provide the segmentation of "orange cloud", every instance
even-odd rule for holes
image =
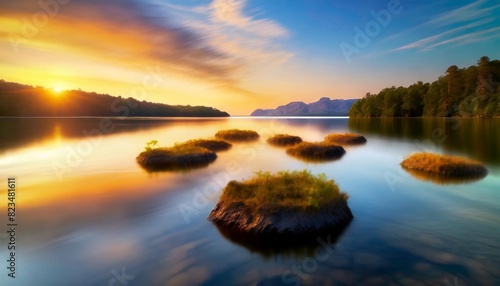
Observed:
[[[237,114],[248,114],[255,108],[285,102],[277,97],[263,94],[262,87],[270,82],[283,81],[281,77],[260,79],[265,74],[274,75],[273,70],[282,67],[294,55],[280,46],[280,41],[291,34],[277,22],[266,19],[256,19],[242,12],[246,1],[224,1],[214,0],[211,4],[194,8],[175,7],[165,4],[149,4],[135,0],[33,0],[1,2],[0,7],[4,14],[0,18],[0,72],[7,75],[6,79],[50,86],[60,83],[71,88],[80,88],[125,96],[130,96],[130,85],[140,83],[147,68],[153,66],[158,67],[163,79],[161,87],[150,93],[146,100],[176,104],[200,104],[213,106]],[[291,94],[280,92],[279,97]],[[259,78],[258,83],[251,78]]]
[[[94,58],[96,60],[126,67],[136,67],[146,62],[154,62],[162,65],[170,72],[178,75],[210,81],[229,83],[235,80],[234,74],[238,69],[240,64],[228,55],[211,47],[202,37],[193,31],[172,24],[167,15],[160,18],[146,15],[142,6],[135,1],[129,0],[93,1],[73,0],[64,6],[60,5],[57,9],[52,6],[53,15],[47,12],[35,1],[14,2],[3,4],[9,15],[3,17],[3,21],[9,21],[10,25],[1,29],[0,36],[4,42],[9,42],[17,48],[41,49],[53,53],[72,53]],[[56,4],[56,0],[47,0]],[[17,21],[17,28],[12,24]]]

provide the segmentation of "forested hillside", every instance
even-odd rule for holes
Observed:
[[[57,92],[51,89],[47,89],[43,87],[36,87],[0,80],[0,116],[135,116],[158,117],[224,117],[229,116],[229,114],[211,107],[199,106],[192,106],[170,105],[137,100],[130,97],[129,98],[117,97],[106,94],[98,94],[94,92],[87,92],[79,90],[70,90]]]
[[[432,83],[419,82],[407,87],[396,87],[386,88],[377,94],[368,94],[352,106],[349,112],[350,117],[444,117],[452,116],[471,117],[487,117],[500,116],[500,60],[491,60],[485,56],[479,59],[476,65],[465,68],[460,68],[455,65],[449,67],[445,74]]]

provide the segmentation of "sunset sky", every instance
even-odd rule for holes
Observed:
[[[5,1],[0,1],[0,79],[61,89],[80,89],[116,95],[137,97],[134,87],[147,85],[147,94],[140,95],[140,99],[171,104],[212,106],[235,115],[247,115],[257,108],[271,108],[297,100],[312,102],[324,96],[332,98],[360,98],[367,92],[377,92],[384,87],[406,85],[419,81],[433,81],[454,63],[460,67],[473,65],[484,54],[495,60],[500,57],[500,3],[496,0],[463,1],[457,0],[434,1],[402,0],[196,0],[47,0]]]

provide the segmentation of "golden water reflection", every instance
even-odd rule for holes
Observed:
[[[457,153],[465,154],[477,160],[498,166],[500,166],[500,131],[500,118],[487,119],[447,118],[351,118],[348,122],[349,128],[353,131],[365,135],[370,135],[395,140],[404,140],[413,144],[416,150],[438,150],[442,148]]]
[[[335,132],[353,132],[351,122],[346,119],[255,120],[251,119],[112,119],[116,131],[101,137],[86,137],[81,131],[98,129],[100,118],[81,119],[0,119],[0,173],[16,176],[18,183],[19,222],[21,226],[19,240],[22,250],[19,255],[24,271],[17,281],[21,285],[107,285],[112,276],[110,270],[125,268],[136,276],[133,285],[169,285],[177,283],[216,285],[246,281],[252,284],[281,281],[282,274],[311,254],[312,248],[295,248],[276,253],[253,249],[224,237],[206,218],[217,202],[221,190],[229,180],[243,180],[252,177],[257,170],[269,171],[310,169],[314,174],[325,173],[350,195],[349,204],[355,217],[350,226],[340,234],[333,256],[318,264],[318,270],[310,274],[311,284],[334,284],[335,277],[346,277],[360,283],[358,272],[370,278],[381,277],[389,283],[394,275],[403,275],[402,280],[411,281],[426,276],[466,273],[486,285],[493,285],[497,278],[479,269],[487,266],[491,274],[497,264],[495,244],[499,236],[499,178],[493,171],[483,180],[459,186],[426,184],[416,180],[397,181],[393,192],[384,176],[387,172],[399,175],[401,157],[415,151],[411,132],[402,134],[369,124],[369,128],[360,133],[367,137],[368,143],[360,147],[348,147],[342,160],[315,164],[298,160],[287,155],[284,149],[278,149],[266,143],[266,138],[277,133],[299,134],[306,141],[322,141],[325,135]],[[207,167],[186,172],[147,173],[134,160],[148,141],[158,140],[161,147],[198,138],[212,138],[218,130],[233,128],[256,130],[262,136],[257,142],[236,143],[226,152],[220,152],[216,161]],[[433,251],[439,247],[410,233],[425,233],[457,247],[438,250],[455,257],[452,265],[410,252],[421,245]],[[464,132],[465,137],[455,141],[453,147],[458,153],[471,137]],[[481,160],[485,152],[467,147],[471,158]],[[484,151],[490,155],[489,165],[499,163],[497,151]],[[195,210],[187,218],[178,210],[185,204]],[[434,271],[415,270],[422,262],[431,266]],[[377,127],[394,133],[391,138],[377,132]],[[53,168],[55,162],[68,166],[58,173]],[[203,200],[199,194],[211,190],[211,196]],[[450,147],[445,143],[437,147],[440,152]],[[6,257],[7,248],[0,248],[0,257]],[[0,187],[0,198],[6,198],[6,190]],[[0,285],[9,285],[3,275],[0,279]],[[0,213],[5,213],[6,204],[0,204]],[[488,146],[491,142],[478,142],[477,146]],[[404,242],[404,248],[390,246]],[[489,130],[478,130],[479,135]],[[471,237],[467,233],[479,234]]]

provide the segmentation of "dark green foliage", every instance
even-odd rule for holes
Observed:
[[[500,90],[498,90],[496,96],[495,96],[496,98],[497,106],[495,114],[495,116],[500,116]]]
[[[105,94],[98,94],[94,92],[87,92],[79,90],[73,90],[63,91],[57,94],[52,90],[41,87],[37,87],[7,82],[0,79],[0,116],[135,116],[158,117],[225,117],[230,115],[211,107],[199,106],[191,106],[169,105],[144,101],[139,101],[133,98],[116,97]]]
[[[408,87],[397,87],[385,88],[377,94],[368,94],[353,105],[349,112],[349,117],[417,117],[421,116],[434,117],[447,117],[451,116],[472,117],[486,117],[499,116],[498,97],[500,78],[500,60],[490,61],[489,57],[483,57],[478,60],[477,65],[461,69],[455,65],[449,67],[444,75],[432,83],[425,83],[419,82]]]
[[[406,91],[403,91],[403,95],[402,114],[403,116],[408,117],[419,116],[423,114],[424,102],[424,95],[428,92],[430,84],[424,84],[420,80],[419,82],[408,87]]]

